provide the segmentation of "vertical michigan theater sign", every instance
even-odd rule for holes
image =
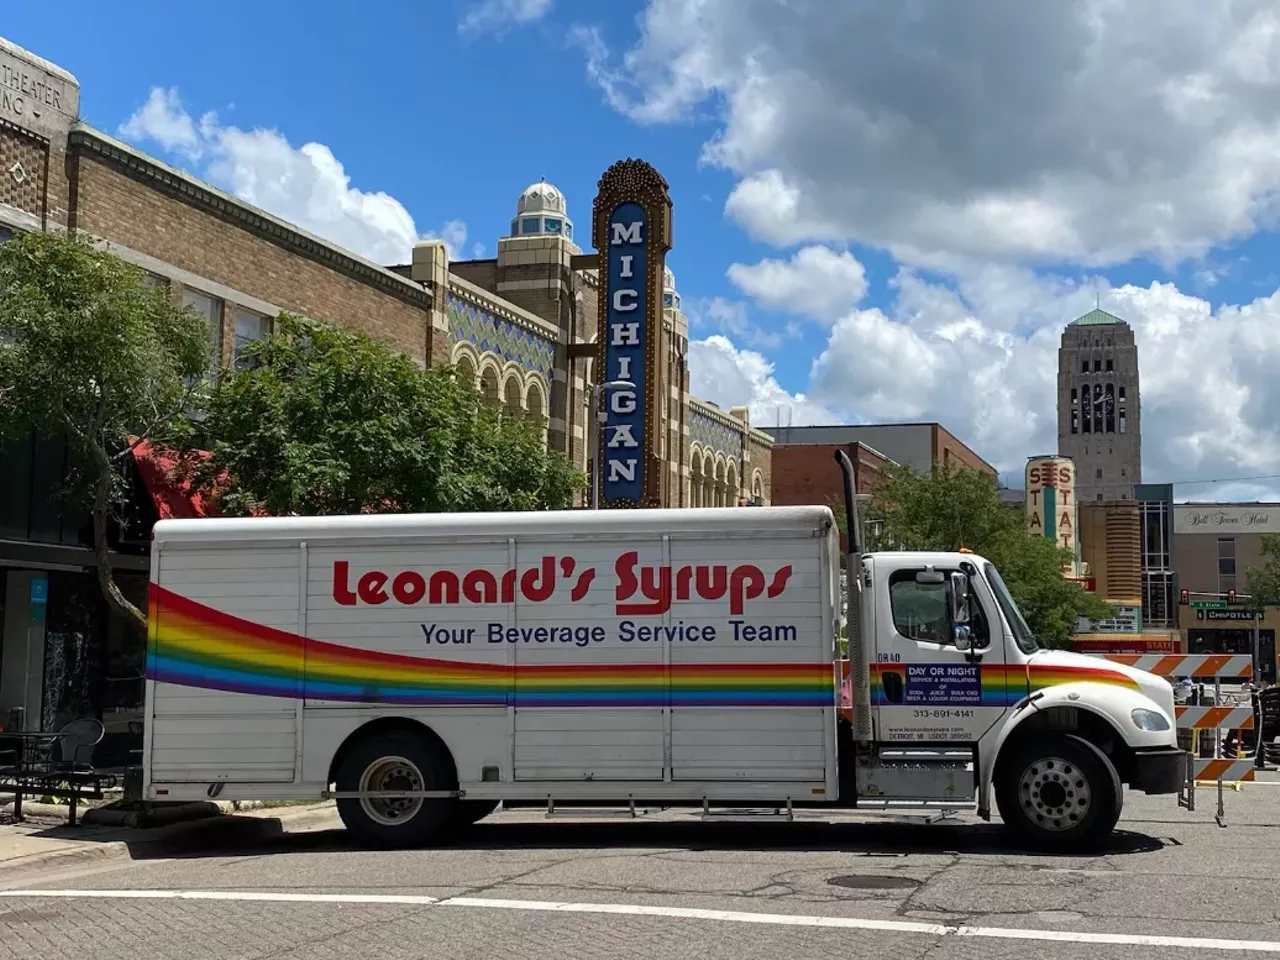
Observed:
[[[619,384],[605,391],[597,475],[603,507],[646,507],[664,504],[661,440],[666,381],[663,375],[665,344],[661,295],[665,255],[670,248],[671,208],[667,184],[654,168],[641,160],[626,159],[611,166],[601,178],[593,212],[593,239],[600,258],[600,280],[597,382]]]

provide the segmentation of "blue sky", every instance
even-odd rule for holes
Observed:
[[[1267,373],[1280,358],[1275,200],[1280,194],[1280,69],[1272,3],[1182,2],[1168,24],[1145,28],[1120,1],[1101,25],[1075,0],[1044,8],[974,0],[962,21],[932,9],[917,22],[870,1],[812,0],[805,18],[768,0],[443,0],[385,3],[353,17],[350,5],[228,2],[204,7],[132,0],[113,5],[69,3],[56,18],[28,3],[6,9],[4,36],[74,72],[82,86],[82,118],[286,217],[385,262],[419,235],[443,233],[461,256],[492,255],[525,185],[543,176],[564,190],[581,237],[598,177],[614,159],[639,155],[667,176],[675,206],[675,244],[668,260],[692,318],[694,390],[723,405],[748,403],[756,422],[939,419],[1017,483],[1024,458],[1054,447],[1053,381],[1060,326],[1098,301],[1135,325],[1143,363],[1144,479],[1196,481],[1280,476],[1280,410]],[[1188,485],[1182,497],[1270,497],[1277,482]],[[1174,52],[1155,57],[1148,38]],[[1112,76],[1089,66],[1109,59]]]

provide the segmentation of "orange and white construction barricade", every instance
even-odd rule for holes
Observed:
[[[1223,704],[1222,682],[1227,681],[1243,683],[1253,680],[1253,663],[1251,655],[1175,654],[1103,654],[1102,659],[1124,664],[1167,678],[1188,677],[1202,682],[1212,680],[1214,689],[1213,705],[1179,705],[1175,707],[1177,729],[1191,731],[1192,750],[1187,755],[1187,778],[1178,798],[1179,805],[1191,811],[1195,810],[1195,791],[1198,784],[1216,783],[1218,804],[1215,818],[1219,826],[1225,826],[1224,791],[1227,783],[1239,790],[1241,783],[1255,780],[1255,759],[1222,756],[1223,730],[1235,730],[1240,744],[1240,731],[1254,729],[1255,721],[1252,700],[1242,704]],[[1201,730],[1213,731],[1214,757],[1203,759],[1199,756],[1198,735]]]

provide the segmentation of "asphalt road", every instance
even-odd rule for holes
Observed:
[[[1173,798],[1130,797],[1121,832],[1110,849],[1097,856],[1034,856],[1009,847],[999,826],[966,819],[931,825],[805,813],[794,821],[704,822],[694,813],[653,813],[630,822],[547,820],[538,812],[502,812],[445,848],[383,854],[354,849],[327,810],[272,840],[214,854],[147,850],[146,858],[0,876],[0,959],[31,960],[66,957],[119,958],[475,958],[777,958],[936,957],[1153,958],[1234,955],[1238,950],[1280,952],[1280,785],[1256,785],[1226,795],[1228,827],[1214,824],[1213,790],[1201,788],[1196,814],[1178,809]]]

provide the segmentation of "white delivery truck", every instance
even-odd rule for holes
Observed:
[[[841,661],[840,550],[835,517],[826,507],[791,507],[164,521],[154,526],[143,792],[154,800],[335,798],[347,827],[370,845],[410,846],[486,816],[500,801],[568,806],[833,807],[891,811],[972,809],[989,819],[992,796],[1004,822],[1039,844],[1077,844],[1109,834],[1120,815],[1124,783],[1146,793],[1174,793],[1185,776],[1185,755],[1175,744],[1173,691],[1163,679],[1115,663],[1040,648],[994,565],[971,553],[861,553],[855,542],[847,559],[849,663]],[[849,530],[857,530],[856,500],[846,471]]]

